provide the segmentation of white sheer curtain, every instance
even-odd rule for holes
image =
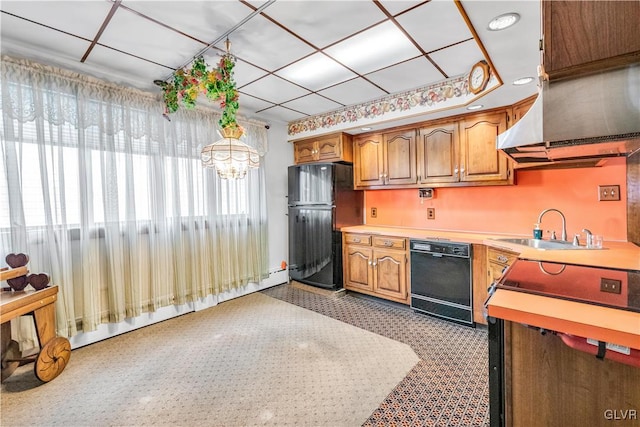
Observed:
[[[203,108],[175,113],[168,122],[162,115],[163,108],[159,96],[117,86],[89,77],[52,67],[4,56],[2,60],[0,176],[0,255],[22,252],[30,255],[29,271],[49,273],[53,284],[58,285],[57,328],[58,335],[70,337],[81,331],[93,331],[100,323],[117,322],[163,306],[183,303],[259,281],[267,275],[266,203],[264,169],[252,170],[244,180],[221,181],[211,169],[200,167],[199,154],[203,146],[219,138],[216,131],[219,114]],[[246,130],[246,141],[264,155],[267,147],[266,131],[261,123],[239,121]]]

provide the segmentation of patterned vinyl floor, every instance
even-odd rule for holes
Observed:
[[[418,363],[387,397],[363,426],[464,426],[483,427],[489,425],[488,367],[487,328],[470,328],[415,312],[405,306],[349,292],[335,293],[294,283],[281,285],[261,291],[268,295],[409,345],[421,359]]]

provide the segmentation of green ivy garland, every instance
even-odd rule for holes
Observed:
[[[174,71],[172,81],[160,83],[163,93],[163,98],[165,105],[165,117],[177,111],[181,103],[187,109],[195,108],[197,96],[202,93],[210,100],[219,102],[222,109],[222,115],[218,123],[221,128],[239,128],[236,118],[236,114],[239,107],[238,99],[239,95],[233,77],[233,69],[235,65],[235,58],[228,53],[222,56],[217,66],[209,72],[203,57],[197,57],[190,68]]]

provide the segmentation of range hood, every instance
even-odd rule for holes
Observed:
[[[497,147],[518,163],[520,167],[531,166],[568,165],[591,160],[622,156],[629,156],[640,150],[640,63],[628,67],[557,82],[543,82],[536,100],[527,113],[511,128],[497,137]]]

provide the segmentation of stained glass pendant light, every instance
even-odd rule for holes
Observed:
[[[245,177],[249,169],[259,167],[259,156],[257,151],[240,140],[242,133],[241,128],[223,128],[221,131],[223,138],[203,148],[201,154],[202,166],[208,168],[215,168],[219,177],[223,179],[241,179]]]

